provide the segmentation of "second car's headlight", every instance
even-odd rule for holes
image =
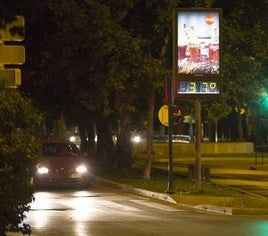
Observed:
[[[49,170],[47,167],[41,166],[43,167],[38,167],[37,170],[38,173],[41,174],[46,174],[50,171]]]
[[[85,165],[81,165],[77,167],[76,170],[78,173],[83,174],[81,173],[86,173],[87,171],[87,167]]]

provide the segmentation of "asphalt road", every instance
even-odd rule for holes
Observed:
[[[49,236],[113,236],[123,235],[134,236],[141,236],[145,235],[156,236],[180,235],[187,236],[205,236],[209,235],[226,236],[263,236],[268,235],[268,220],[267,216],[231,216],[212,214],[178,208],[174,205],[156,201],[148,198],[127,193],[121,190],[96,185],[86,191],[68,190],[40,191],[35,193],[35,200],[32,204],[31,209],[25,222],[31,225],[34,236],[38,235]]]

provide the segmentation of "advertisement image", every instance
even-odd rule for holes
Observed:
[[[191,75],[195,74],[210,75],[214,74],[219,76],[220,72],[220,15],[219,11],[178,11],[177,16],[177,43],[176,48],[177,52],[177,73],[180,75],[187,74]]]

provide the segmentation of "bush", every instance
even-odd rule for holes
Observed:
[[[35,170],[36,163],[39,153],[39,146],[36,135],[42,119],[41,115],[32,106],[30,100],[23,98],[17,90],[5,88],[3,84],[0,84],[0,168],[0,235],[4,235],[8,231],[19,231],[23,233],[30,233],[30,226],[21,224],[25,216],[25,212],[29,211],[30,206],[29,205],[33,199],[33,188],[30,182]]]

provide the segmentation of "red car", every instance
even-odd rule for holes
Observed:
[[[69,141],[55,140],[42,140],[41,143],[42,148],[42,152],[41,156],[38,161],[37,171],[33,178],[33,185],[36,187],[87,187],[90,182],[90,177],[89,166],[87,161],[81,154],[79,150],[75,144]]]

